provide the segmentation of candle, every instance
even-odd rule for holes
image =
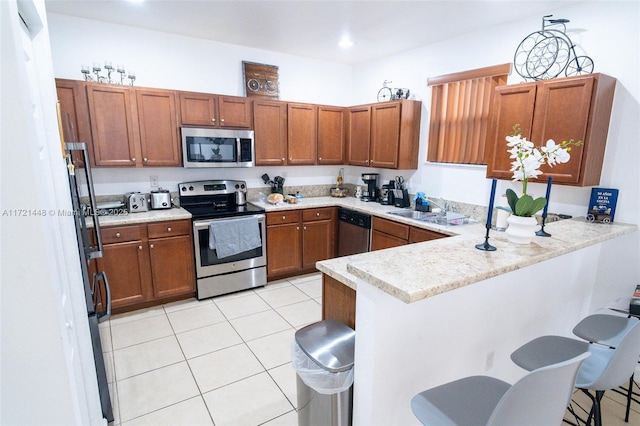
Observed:
[[[491,227],[492,218],[492,214],[494,203],[497,179],[493,177],[492,181],[492,185],[490,199],[488,208],[487,221],[486,225],[488,229],[489,228]]]
[[[546,197],[546,203],[543,210],[543,217],[546,217],[548,209],[550,196],[550,192],[552,184],[552,176],[549,176],[548,179],[546,194],[545,199]]]

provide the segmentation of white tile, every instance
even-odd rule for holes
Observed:
[[[265,370],[253,354],[244,343],[188,360],[190,367],[202,394],[207,392],[262,372]]]
[[[296,373],[291,363],[291,362],[269,370],[268,373],[273,379],[292,405],[297,408],[297,390]]]
[[[252,292],[241,297],[230,298],[218,301],[216,299],[216,304],[228,320],[256,313],[266,311],[271,309],[269,305],[261,298]]]
[[[227,294],[222,295],[213,297],[211,300],[215,303],[219,302],[217,301],[222,301],[246,296],[252,294],[254,294],[255,288],[250,288],[252,289],[247,289],[245,290]]]
[[[113,315],[110,320],[112,326],[128,322],[135,321],[152,317],[166,314],[162,306],[155,306],[121,314]]]
[[[272,290],[291,286],[291,284],[288,280],[284,279],[281,280],[269,282],[263,287],[262,288],[258,288],[254,290],[256,294],[260,294],[266,291],[270,291]]]
[[[147,318],[129,322],[112,325],[111,331],[112,335],[112,341],[114,350],[172,335],[173,331],[166,315],[164,314]]]
[[[187,309],[171,312],[167,314],[175,333],[178,333],[225,321],[225,318],[218,308],[213,303],[209,303]]]
[[[211,299],[208,299],[200,301],[195,298],[191,298],[169,303],[163,305],[165,312],[168,313],[190,308],[211,304],[213,303]]]
[[[314,279],[308,281],[300,282],[299,284],[295,284],[295,287],[301,290],[307,295],[312,298],[322,298],[322,279]]]
[[[232,325],[244,340],[247,341],[262,337],[292,328],[292,327],[275,312],[271,310],[269,311],[263,312],[235,319],[230,321]]]
[[[103,357],[105,365],[106,374],[108,383],[112,383],[116,381],[116,376],[115,372],[114,359],[113,352],[103,352]]]
[[[315,322],[320,321],[322,314],[321,306],[314,300],[308,300],[299,303],[278,308],[276,310],[288,323],[295,327],[298,327]]]
[[[297,411],[293,410],[285,414],[263,424],[263,426],[298,426],[298,416]]]
[[[99,327],[99,332],[102,350],[104,352],[113,351],[112,347],[111,328],[110,326],[106,327]]]
[[[114,351],[114,357],[116,377],[119,380],[159,368],[180,362],[186,360],[175,336],[174,335],[131,346],[118,350]]]
[[[321,306],[322,306],[322,298],[314,298],[314,301],[317,303]]]
[[[172,426],[176,425],[203,426],[214,425],[202,397],[198,396],[153,412],[123,423],[123,426],[143,425],[154,426]]]
[[[307,300],[309,300],[309,296],[304,293],[294,286],[289,286],[261,293],[260,292],[260,297],[264,299],[271,307],[276,308]]]
[[[120,408],[121,421],[126,421],[157,410],[198,395],[199,391],[188,366],[186,362],[182,362],[145,373],[126,379],[117,382]]]
[[[292,410],[291,405],[267,373],[265,372],[204,394],[204,398],[216,426],[257,425],[273,419]]]
[[[242,339],[229,323],[224,322],[177,334],[176,336],[187,359],[202,355],[235,345],[242,343]]]
[[[268,369],[284,364],[291,361],[291,353],[290,346],[296,330],[292,328],[287,330],[250,341],[246,343],[265,368]]]
[[[313,273],[294,277],[293,278],[289,278],[289,281],[294,285],[298,285],[301,283],[305,282],[318,280],[322,281],[322,274],[318,272]]]

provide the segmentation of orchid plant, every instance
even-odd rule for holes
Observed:
[[[509,205],[514,215],[524,217],[532,216],[546,205],[546,199],[542,197],[535,199],[527,193],[527,186],[529,179],[535,179],[542,174],[539,167],[545,163],[552,167],[557,164],[567,163],[570,159],[571,146],[580,146],[582,141],[575,142],[572,138],[557,145],[552,139],[548,140],[545,146],[537,147],[533,143],[522,136],[520,126],[516,123],[510,135],[506,137],[508,149],[512,163],[511,171],[513,175],[512,180],[517,181],[522,181],[522,196],[518,197],[513,189],[507,189],[506,194]]]

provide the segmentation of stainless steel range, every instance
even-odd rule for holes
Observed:
[[[245,181],[225,180],[208,180],[179,183],[179,195],[180,205],[192,214],[197,285],[197,298],[201,299],[266,285],[266,233],[264,209],[246,202],[246,185]]]

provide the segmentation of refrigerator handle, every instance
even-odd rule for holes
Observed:
[[[105,311],[97,314],[98,322],[102,322],[110,318],[111,314],[111,295],[110,288],[107,277],[106,272],[102,272],[94,273],[94,278],[93,276],[94,283],[93,285],[95,294],[100,294],[100,292],[97,292],[98,286],[97,288],[96,282],[102,280],[104,283],[105,293],[106,299],[105,303],[106,309]]]

